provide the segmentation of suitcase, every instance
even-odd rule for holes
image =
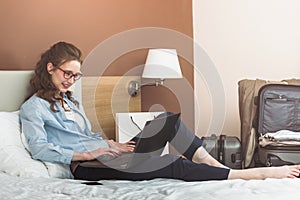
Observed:
[[[257,128],[258,138],[268,133],[273,133],[282,130],[287,130],[296,132],[300,132],[300,86],[295,85],[273,84],[269,84],[260,88],[258,95],[258,99]],[[262,165],[267,166],[277,166],[289,164],[296,164],[300,163],[300,146],[273,146],[269,145],[265,147],[258,146],[258,160]]]
[[[202,137],[203,142],[203,146],[210,154],[213,157],[221,163],[230,168],[236,169],[240,169],[242,168],[241,151],[241,144],[240,140],[236,137],[234,136],[230,136],[222,135],[218,136],[214,134],[210,135],[212,136],[206,137]]]

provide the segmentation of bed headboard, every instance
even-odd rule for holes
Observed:
[[[94,132],[103,131],[108,138],[115,139],[115,113],[120,112],[137,112],[141,111],[141,95],[131,98],[127,91],[127,85],[132,80],[140,81],[140,77],[136,76],[104,76],[102,77],[84,77],[74,84],[70,90],[72,90],[74,95],[81,101],[84,106],[86,114],[92,125],[92,129]],[[23,71],[19,70],[14,71],[0,70],[0,83],[1,87],[0,111],[18,111],[28,94],[29,88],[29,81],[34,73],[32,70]]]
[[[19,110],[20,106],[21,106],[25,99],[29,94],[29,82],[32,77],[34,73],[32,70],[23,71],[19,70],[13,71],[3,70],[5,71],[0,71],[0,80],[1,90],[0,107],[0,111],[14,111]],[[79,83],[75,85],[74,85],[72,89],[75,95],[81,100],[81,84]]]
[[[28,91],[29,81],[33,74],[33,71],[0,71],[0,84],[2,88],[1,90],[0,107],[0,111],[14,111],[18,110],[24,101],[24,100],[28,94]]]
[[[86,114],[90,121],[92,125],[92,130],[95,132],[101,131],[105,133],[106,137],[110,139],[115,139],[115,114],[119,112],[141,112],[141,96],[139,93],[136,97],[131,97],[128,93],[128,83],[133,80],[140,81],[140,77],[136,76],[104,76],[100,77],[82,77],[82,100]]]

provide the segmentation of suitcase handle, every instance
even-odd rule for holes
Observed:
[[[226,137],[226,135],[222,135],[221,133],[219,143],[219,150],[220,148],[219,155],[219,161],[223,164],[225,164],[225,153],[224,144]]]

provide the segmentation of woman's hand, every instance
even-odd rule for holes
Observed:
[[[119,143],[112,140],[107,140],[108,145],[109,143],[110,148],[101,148],[94,150],[90,152],[74,152],[73,156],[72,161],[84,161],[93,160],[101,156],[106,156],[104,155],[114,158],[112,157],[117,157],[121,155],[123,151],[124,152],[133,152],[133,151],[135,147],[135,143],[134,141],[130,141],[125,143]]]
[[[120,143],[116,142],[113,140],[107,140],[107,142],[111,148],[112,148],[119,151],[124,152],[133,152],[136,143],[134,141],[130,141],[125,143]]]

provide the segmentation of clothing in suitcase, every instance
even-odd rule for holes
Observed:
[[[300,90],[300,86],[294,85],[270,84],[262,87],[259,91],[258,96],[257,131],[259,139],[258,154],[258,159],[260,163],[266,166],[275,166],[289,164],[295,164],[300,163]]]
[[[202,137],[203,142],[203,146],[210,154],[211,155],[221,163],[228,167],[235,169],[241,169],[242,167],[241,152],[241,145],[240,141],[237,137],[233,136],[220,135],[220,137],[214,134],[208,137]]]

